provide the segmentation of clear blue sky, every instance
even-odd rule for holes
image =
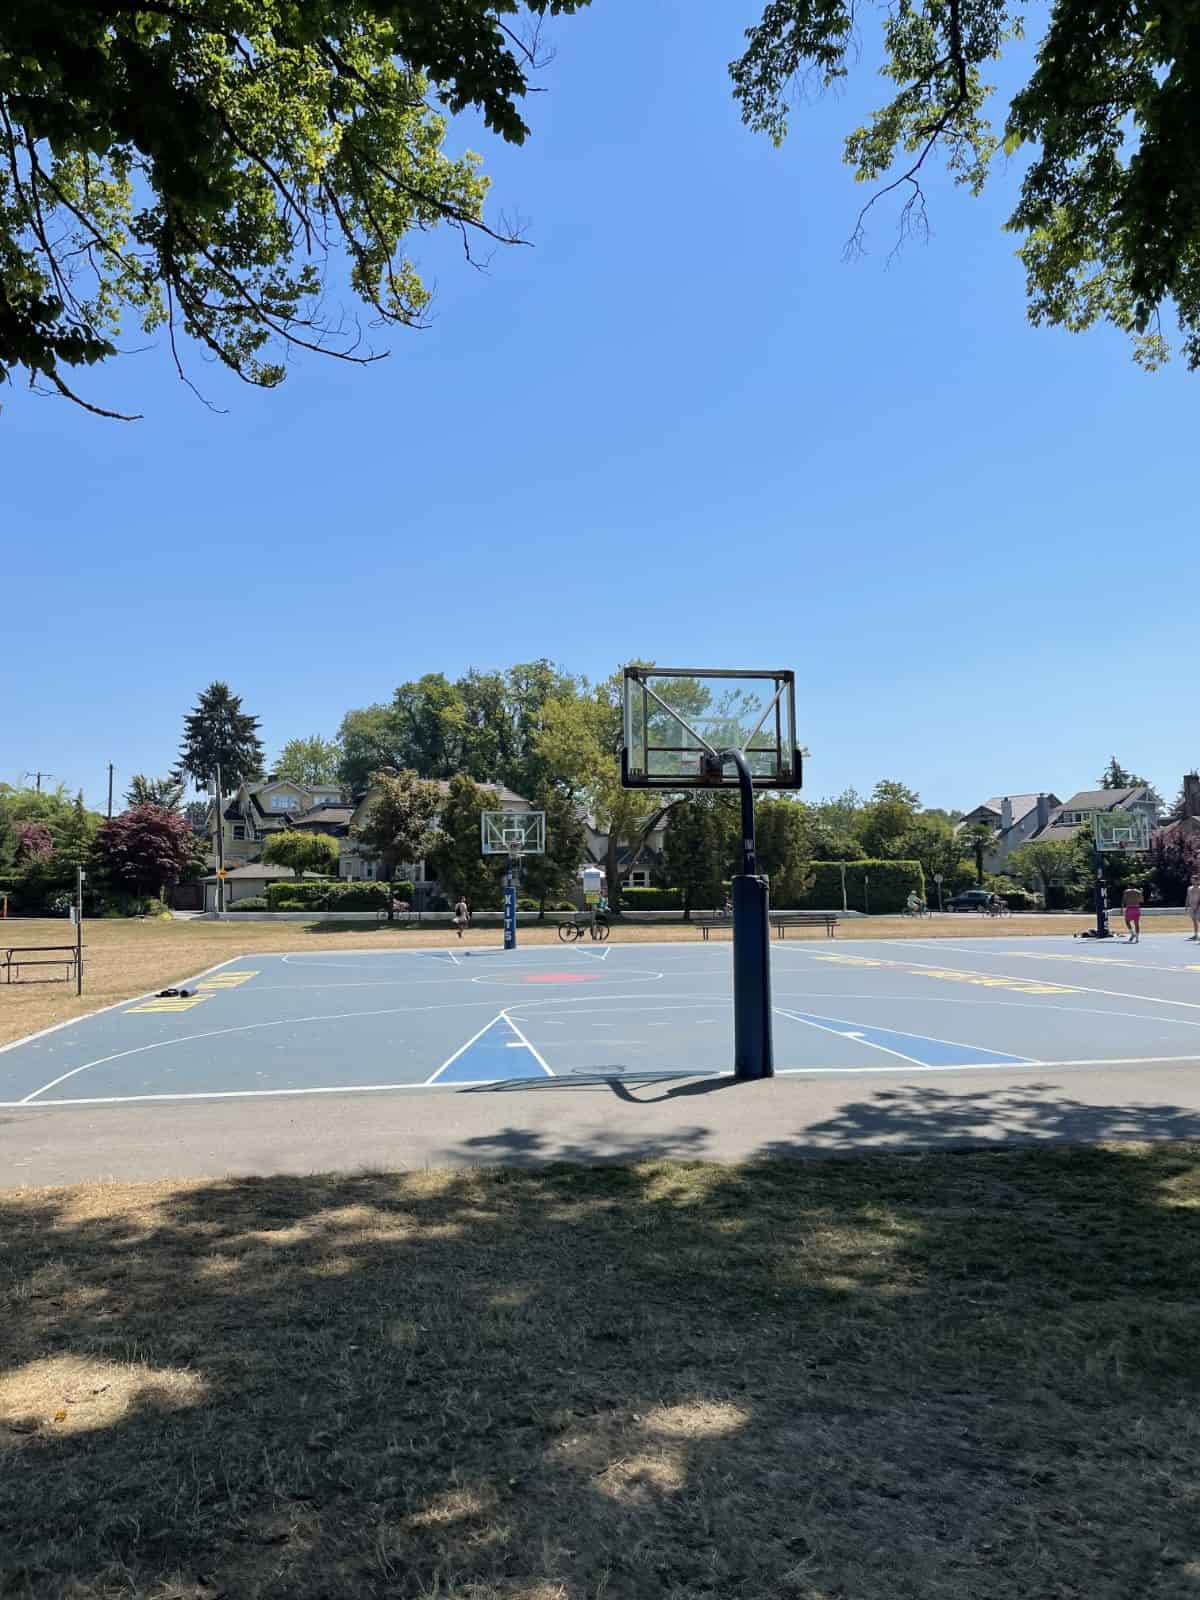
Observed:
[[[486,275],[471,272],[450,239],[418,244],[438,288],[432,330],[391,337],[392,358],[366,371],[305,355],[278,392],[257,394],[192,356],[195,379],[229,414],[213,416],[177,382],[162,347],[81,381],[89,397],[146,411],[140,424],[106,423],[14,387],[2,394],[4,691],[0,723],[0,779],[40,767],[100,802],[110,759],[119,781],[173,764],[183,715],[212,678],[227,679],[261,721],[269,753],[294,734],[333,733],[345,709],[388,698],[404,679],[543,656],[598,677],[635,655],[670,664],[795,665],[813,796],[893,775],[917,787],[926,804],[969,807],[991,793],[1086,786],[1113,751],[1171,796],[1200,753],[1196,708],[1196,378],[1179,364],[1148,378],[1110,332],[1075,337],[1028,328],[1013,238],[1001,233],[1016,175],[977,201],[932,182],[934,238],[887,266],[895,213],[878,216],[867,260],[845,265],[840,248],[863,196],[840,161],[840,135],[879,91],[870,78],[798,114],[782,152],[740,127],[725,71],[753,5],[699,6],[692,0],[596,0],[590,13],[554,25],[557,56],[528,107],[535,135],[521,151],[499,145],[465,121],[450,133],[485,153],[494,204],[528,217],[535,249],[500,252]]]

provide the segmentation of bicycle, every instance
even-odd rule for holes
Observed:
[[[608,939],[610,932],[609,922],[601,917],[593,918],[587,914],[560,923],[558,929],[558,937],[561,942],[569,943],[580,940],[587,932],[594,941],[604,941]]]

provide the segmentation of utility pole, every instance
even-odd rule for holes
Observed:
[[[110,821],[112,816],[113,794],[113,775],[114,771],[113,762],[108,763],[108,787],[107,816]]]
[[[217,912],[219,917],[225,913],[225,887],[223,841],[223,809],[221,787],[221,764],[217,763],[215,769],[214,787],[215,797],[215,820],[217,871],[218,876],[217,891]]]
[[[41,791],[41,780],[55,775],[39,770],[35,772],[26,772],[25,776],[35,776],[36,784],[36,790],[40,795]]]

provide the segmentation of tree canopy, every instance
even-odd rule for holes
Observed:
[[[337,741],[326,739],[319,734],[287,740],[271,768],[277,777],[284,778],[305,786],[336,783],[341,749]]]
[[[370,785],[374,795],[363,822],[355,827],[354,834],[366,850],[381,860],[386,876],[392,878],[399,864],[414,864],[424,859],[436,842],[435,819],[442,800],[437,785],[422,779],[411,769],[395,774],[380,772],[371,775]]]
[[[116,356],[123,325],[163,332],[180,377],[186,377],[184,336],[247,383],[270,387],[281,382],[293,346],[361,363],[377,359],[354,318],[324,310],[323,295],[346,263],[351,290],[373,324],[419,326],[431,295],[404,243],[410,235],[445,225],[459,231],[470,259],[473,236],[515,242],[514,229],[487,225],[482,212],[487,186],[474,153],[445,154],[446,116],[474,105],[500,137],[519,144],[529,132],[518,108],[538,59],[536,36],[519,21],[575,10],[587,0],[426,0],[418,5],[362,0],[117,0],[100,7],[69,0],[11,0],[0,16],[0,378],[22,369],[33,382],[113,417],[116,413],[81,399],[73,371]]]
[[[183,797],[186,787],[186,779],[174,773],[162,778],[152,779],[141,773],[133,775],[125,797],[128,807],[148,803],[157,805],[168,811],[181,811]]]
[[[263,769],[263,745],[258,736],[259,720],[242,710],[242,698],[232,693],[228,685],[215,680],[201,695],[195,709],[185,717],[184,736],[179,756],[180,771],[187,774],[199,788],[209,787],[213,782],[216,766],[220,765],[222,789],[227,793],[243,781],[261,777]]]
[[[927,232],[923,170],[931,157],[941,157],[953,181],[977,195],[1004,157],[1027,156],[1019,195],[1007,227],[1020,235],[1030,321],[1077,331],[1105,321],[1132,337],[1136,359],[1152,368],[1169,354],[1163,316],[1175,315],[1189,368],[1200,366],[1200,137],[1200,4],[1195,0],[1149,0],[1137,6],[1097,5],[1093,0],[1051,0],[1032,73],[1011,98],[1002,121],[990,111],[994,64],[1024,33],[1024,9],[1005,0],[910,0],[878,10],[883,75],[892,93],[844,142],[845,161],[872,191],[853,226],[848,249],[862,249],[868,213],[884,195],[899,198],[901,235]],[[870,15],[851,0],[770,0],[730,70],[744,122],[780,143],[787,134],[792,106],[814,87],[833,88],[876,54],[863,38]]]
[[[339,859],[339,848],[335,839],[312,831],[296,829],[284,829],[270,836],[262,849],[262,859],[265,863],[288,867],[298,879],[306,872],[321,873],[336,873]]]

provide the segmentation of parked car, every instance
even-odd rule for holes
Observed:
[[[978,911],[986,908],[992,897],[991,891],[980,889],[971,889],[952,896],[946,903],[946,909],[950,911]]]

